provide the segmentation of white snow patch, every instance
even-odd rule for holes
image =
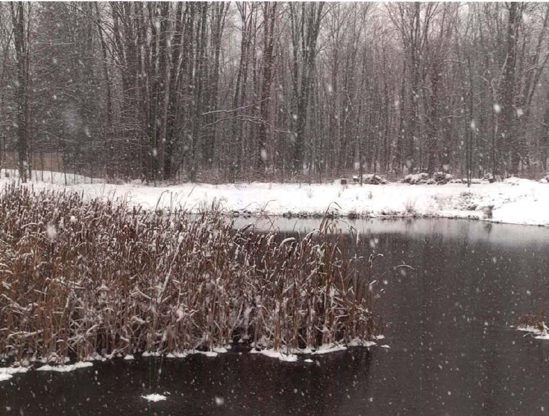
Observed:
[[[144,352],[141,356],[146,358],[149,357],[161,357],[162,355],[161,353],[157,352]]]
[[[166,358],[174,359],[178,358],[178,359],[187,357],[188,355],[197,354],[202,355],[213,358],[218,356],[218,354],[229,352],[227,347],[214,347],[212,351],[188,350],[186,351],[167,353]]]
[[[536,326],[527,325],[523,325],[517,326],[517,330],[534,334],[536,339],[549,340],[549,327],[544,323],[542,323],[543,327],[543,330],[541,330]]]
[[[289,362],[296,362],[297,360],[297,355],[289,353],[284,353],[280,351],[277,351],[273,349],[267,349],[259,350],[253,349],[249,352],[255,354],[259,354],[272,358],[276,358],[280,360],[280,361]]]
[[[378,345],[373,341],[364,341],[357,338],[357,339],[352,340],[348,345],[348,346],[353,347],[370,347]]]
[[[166,396],[158,394],[148,394],[150,395],[142,396],[141,397],[149,401],[153,402],[157,402],[166,400],[167,398]]]
[[[331,353],[346,350],[347,348],[346,346],[337,344],[326,344],[321,346],[315,351],[311,353],[314,355],[318,355]]]
[[[12,375],[8,374],[0,374],[0,382],[2,381],[6,381],[12,378]]]
[[[133,360],[135,359],[134,355],[129,354],[125,356],[124,359],[125,360]]]
[[[537,327],[528,325],[521,325],[516,328],[517,330],[525,332],[540,333],[540,331]]]
[[[45,365],[41,367],[38,368],[37,371],[41,371],[64,372],[69,372],[73,371],[77,369],[89,367],[93,366],[94,365],[90,362],[80,362],[70,365],[63,365],[55,366]]]
[[[184,358],[188,356],[188,353],[182,352],[176,352],[172,353],[168,353],[166,356],[166,358],[174,359],[177,358]]]
[[[11,375],[15,374],[24,373],[28,372],[29,369],[26,367],[7,367],[5,368],[0,368],[0,375]]]

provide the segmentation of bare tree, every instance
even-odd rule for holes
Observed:
[[[21,181],[26,182],[29,168],[28,150],[29,136],[29,99],[28,95],[29,91],[29,63],[30,21],[32,6],[30,3],[16,2],[10,2],[10,8],[13,28],[14,38],[15,58],[17,66],[16,91],[17,111],[17,145],[19,160],[19,173]]]

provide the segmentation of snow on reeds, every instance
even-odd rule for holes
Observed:
[[[95,357],[129,356],[137,352],[179,355],[196,350],[216,352],[233,342],[252,342],[256,348],[275,350],[314,350],[324,345],[373,341],[377,331],[378,320],[373,312],[374,300],[371,271],[359,269],[342,245],[342,234],[333,231],[325,220],[319,230],[302,238],[282,239],[274,233],[256,233],[249,229],[234,230],[231,222],[214,210],[192,218],[184,212],[144,211],[117,203],[83,199],[80,194],[47,190],[37,191],[11,184],[6,186],[0,195],[0,356],[5,353],[21,363],[40,359],[65,363],[67,357],[80,361]]]
[[[516,327],[517,330],[526,332],[531,334],[537,339],[542,339],[546,340],[549,339],[549,328],[545,322],[545,317],[543,312],[540,312],[538,315],[532,314],[521,316],[518,320]]]

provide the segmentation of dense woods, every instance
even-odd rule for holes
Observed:
[[[549,55],[549,5],[542,3],[255,3],[187,2],[36,3],[0,2],[0,167],[14,153],[23,179],[40,155],[58,155],[67,171],[112,179],[143,179],[149,182],[183,180],[221,182],[254,180],[285,181],[296,180],[319,181],[355,173],[381,173],[396,177],[412,172],[448,172],[458,176],[511,175],[538,177],[548,169],[549,145],[549,96],[547,62]]]

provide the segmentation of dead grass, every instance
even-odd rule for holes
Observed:
[[[51,359],[60,362],[67,356],[81,361],[96,353],[114,356],[146,351],[164,354],[199,349],[212,350],[235,341],[255,341],[254,345],[269,348],[316,348],[327,343],[371,340],[378,330],[379,320],[373,312],[374,303],[371,270],[363,270],[347,256],[342,244],[342,236],[326,218],[319,230],[302,238],[281,240],[280,235],[256,233],[251,229],[234,230],[231,222],[214,208],[192,218],[182,211],[169,212],[146,211],[100,200],[85,201],[81,195],[69,192],[37,191],[9,184],[0,195],[0,355],[9,354],[14,360]]]

